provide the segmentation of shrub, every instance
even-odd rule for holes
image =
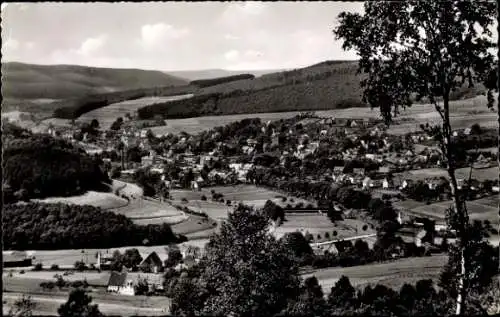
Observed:
[[[71,283],[71,287],[78,288],[83,286],[83,282],[78,280],[76,281],[75,281]]]
[[[328,239],[330,238],[330,236],[328,232],[325,233],[325,238]]]
[[[181,201],[183,203],[188,203],[188,200],[186,198],[182,198]]]
[[[333,235],[334,237],[338,235],[337,231],[333,231]]]
[[[43,268],[42,263],[37,263],[34,267],[33,271],[41,271]]]
[[[369,228],[368,227],[365,223],[365,225],[363,225],[362,230],[365,231]]]
[[[226,200],[226,203],[229,207],[231,204],[231,200],[227,199],[229,200]]]
[[[59,270],[59,266],[56,264],[52,264],[50,268],[52,270]]]
[[[282,202],[286,202],[287,201],[287,197],[283,197],[281,198]]]
[[[82,272],[80,271],[84,271],[87,268],[84,262],[80,261],[76,261],[78,262],[75,262],[74,266],[76,270]]]
[[[321,240],[321,234],[318,234],[317,237],[318,240]]]
[[[204,195],[202,195],[201,198],[202,201],[206,201],[207,199],[208,198]]]

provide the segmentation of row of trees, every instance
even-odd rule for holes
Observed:
[[[29,249],[70,249],[118,247],[132,245],[148,245],[165,244],[173,242],[178,242],[185,239],[184,237],[176,237],[168,224],[140,226],[135,224],[127,217],[86,205],[45,204],[30,202],[31,203],[5,205],[2,211],[4,221],[3,232],[4,249],[24,250]]]
[[[56,103],[57,108],[54,111],[53,117],[65,119],[75,119],[83,114],[112,104],[128,100],[132,100],[150,96],[172,96],[192,93],[196,88],[189,85],[182,86],[173,86],[153,88],[147,88],[104,93],[89,95],[82,97],[70,99],[65,99]]]

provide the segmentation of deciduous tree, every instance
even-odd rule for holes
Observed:
[[[441,1],[419,1],[387,2],[365,2],[364,14],[343,12],[339,16],[340,24],[334,31],[337,38],[344,40],[343,49],[353,49],[360,55],[359,72],[367,75],[361,83],[364,90],[363,97],[372,107],[378,107],[386,121],[390,123],[393,114],[397,114],[400,107],[410,106],[415,98],[419,100],[425,98],[434,105],[442,120],[442,125],[434,127],[426,127],[427,131],[439,141],[446,162],[451,185],[454,211],[459,220],[456,229],[459,234],[460,258],[460,269],[456,307],[456,314],[464,313],[463,305],[467,291],[464,285],[464,278],[467,274],[466,269],[465,249],[468,244],[467,239],[468,217],[465,203],[458,190],[455,172],[455,158],[451,149],[450,94],[467,83],[469,86],[486,80],[493,66],[494,57],[490,49],[494,47],[491,29],[495,18],[495,2]]]

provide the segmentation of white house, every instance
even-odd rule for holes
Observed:
[[[107,290],[109,292],[116,293],[122,295],[126,295],[133,296],[135,295],[134,284],[132,280],[127,280],[127,273],[125,272],[120,273],[113,271],[110,276],[108,283]]]
[[[362,183],[362,185],[364,189],[369,188],[373,187],[372,186],[372,181],[370,177],[365,177]]]

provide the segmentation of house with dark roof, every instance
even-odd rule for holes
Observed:
[[[127,279],[127,272],[120,272],[112,271],[109,278],[107,287],[107,291],[112,293],[116,293],[121,295],[125,295],[134,296],[135,294],[134,284],[132,280]]]
[[[143,260],[139,265],[139,269],[144,272],[149,273],[156,273],[160,272],[163,267],[163,262],[155,251],[153,251],[147,256],[146,256]]]

